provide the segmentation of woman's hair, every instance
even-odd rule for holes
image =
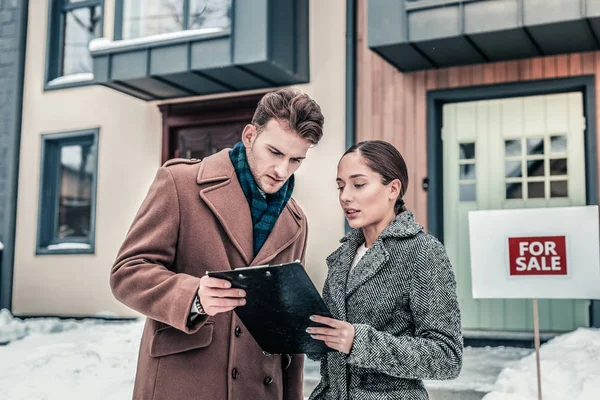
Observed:
[[[272,118],[287,123],[289,130],[296,133],[303,138],[309,141],[312,145],[316,145],[322,137],[323,133],[324,118],[319,105],[306,94],[298,90],[290,88],[283,88],[268,93],[264,95],[258,104],[253,117],[252,122],[260,134],[261,130]]]
[[[382,176],[382,182],[385,186],[397,178],[401,183],[400,193],[396,201],[394,208],[395,214],[397,215],[406,210],[403,198],[408,186],[408,171],[405,161],[399,151],[391,144],[387,142],[379,140],[370,140],[360,142],[350,147],[344,154],[344,156],[350,153],[358,152],[365,161],[368,167]]]

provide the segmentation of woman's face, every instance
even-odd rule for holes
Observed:
[[[396,179],[386,186],[382,182],[382,176],[366,165],[365,161],[357,151],[346,155],[341,159],[338,165],[338,173],[336,181],[338,186],[340,204],[351,228],[367,228],[371,226],[375,227],[384,222],[386,226],[395,217],[394,205],[399,193],[400,182]]]

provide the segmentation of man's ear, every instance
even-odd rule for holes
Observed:
[[[400,190],[401,192],[402,185],[399,179],[394,179],[394,180],[390,182],[388,186],[390,191],[390,198],[392,199],[396,199],[400,194]]]
[[[242,135],[242,141],[244,145],[247,149],[251,148],[253,143],[257,136],[257,131],[254,125],[250,124],[249,124],[244,127],[244,129]]]

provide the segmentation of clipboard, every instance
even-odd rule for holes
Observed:
[[[234,308],[234,310],[247,329],[265,353],[274,354],[326,353],[332,351],[324,342],[311,338],[305,329],[310,326],[324,326],[308,319],[313,314],[332,317],[323,300],[300,262],[248,267],[225,271],[207,271],[208,276],[230,281],[233,288],[240,288],[246,291],[246,305]]]

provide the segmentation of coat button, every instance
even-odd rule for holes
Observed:
[[[235,335],[236,337],[240,337],[240,336],[242,333],[242,331],[240,327],[239,326],[235,328]]]
[[[264,383],[265,385],[269,385],[272,384],[273,380],[273,378],[269,377],[268,377],[264,379]]]
[[[237,369],[235,368],[233,368],[232,373],[232,377],[233,379],[237,379],[239,377],[239,373]]]

